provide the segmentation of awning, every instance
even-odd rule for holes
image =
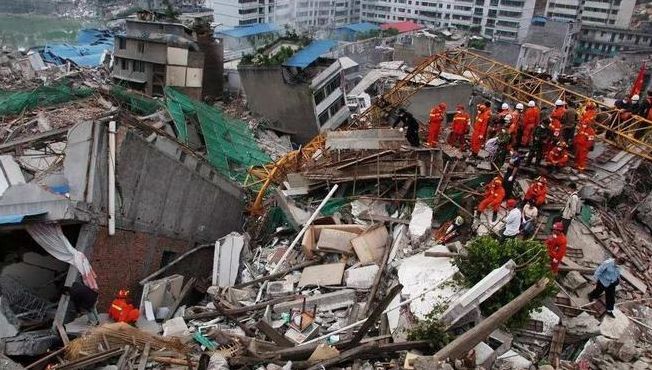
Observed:
[[[31,216],[43,215],[47,213],[47,211],[33,211],[31,212],[22,214],[4,215],[5,216],[0,215],[0,225],[9,224],[18,224],[22,223],[25,218]]]

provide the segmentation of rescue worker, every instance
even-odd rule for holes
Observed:
[[[597,113],[595,104],[592,102],[588,102],[585,107],[585,109],[581,117],[580,121],[580,125],[586,125],[593,126]]]
[[[506,115],[504,119],[505,121],[505,126],[500,132],[497,136],[497,149],[494,160],[495,165],[500,169],[504,163],[508,153],[509,153],[510,149],[511,136],[508,131],[509,126],[511,121],[511,115]]]
[[[595,133],[594,129],[590,126],[586,124],[581,124],[579,129],[575,137],[575,160],[576,168],[581,172],[586,168],[588,156],[589,151],[591,150],[594,144],[595,138]]]
[[[463,151],[465,146],[465,135],[467,131],[470,124],[470,116],[464,111],[464,106],[460,104],[461,105],[457,105],[456,113],[452,121],[451,129],[451,133],[449,135],[448,142],[449,144],[458,148]]]
[[[511,141],[510,146],[517,149],[520,144],[523,133],[523,126],[522,122],[523,118],[523,111],[524,107],[522,103],[518,103],[515,107],[515,110],[510,113],[511,119],[511,123],[508,130],[511,136]]]
[[[400,132],[402,132],[405,127],[406,129],[406,133],[405,135],[410,145],[414,147],[419,147],[420,143],[418,132],[419,128],[419,124],[412,114],[405,109],[401,107],[398,111],[398,116],[397,120],[393,124],[392,128],[395,128],[400,122],[401,124]]]
[[[502,103],[500,111],[493,115],[490,121],[488,130],[487,135],[487,139],[491,138],[498,134],[501,130],[504,124],[504,120],[505,116],[509,115],[510,111],[508,103]]]
[[[523,118],[523,132],[521,138],[521,146],[529,146],[532,140],[532,136],[535,128],[540,120],[540,111],[533,100],[528,102],[528,107],[525,111]]]
[[[486,102],[483,104],[478,105],[478,115],[476,120],[473,126],[473,132],[471,138],[471,151],[473,156],[477,156],[480,150],[484,144],[489,122],[491,115],[490,102]]]
[[[535,129],[533,135],[533,139],[528,153],[528,157],[527,162],[539,166],[544,155],[546,146],[547,146],[550,139],[550,133],[549,129],[550,119],[541,120]]]
[[[631,97],[631,105],[630,109],[633,114],[638,114],[640,109],[641,102],[640,101],[640,95],[636,94]]]
[[[567,105],[566,110],[562,118],[562,135],[563,139],[570,148],[574,146],[573,140],[577,123],[577,111],[574,102],[569,101]]]
[[[545,242],[551,262],[551,269],[553,273],[557,274],[559,269],[560,264],[566,254],[567,244],[567,240],[564,234],[563,230],[563,226],[561,222],[557,222],[553,224],[553,233]]]
[[[124,289],[120,289],[116,297],[112,302],[109,311],[109,315],[115,322],[135,323],[138,319],[140,315],[139,310],[132,305],[133,304],[128,303],[129,291]]]
[[[549,128],[550,130],[552,140],[556,141],[560,139],[563,125],[563,121],[566,110],[565,103],[561,100],[557,100],[555,103],[555,108],[551,114],[551,120]],[[550,143],[546,150],[547,153],[551,148],[552,143]]]
[[[647,120],[652,120],[652,90],[648,90],[647,93],[647,97],[640,105],[638,114],[642,117],[649,119]]]
[[[567,150],[567,146],[565,142],[559,141],[555,147],[548,152],[546,159],[547,164],[551,167],[551,171],[559,169],[564,167],[567,163],[569,158]]]
[[[503,181],[500,175],[494,178],[485,188],[484,197],[482,201],[478,204],[477,211],[482,213],[488,208],[493,208],[492,221],[493,223],[496,220],[497,214],[501,204],[505,196],[505,192],[503,186]]]
[[[530,184],[527,190],[525,195],[524,200],[528,201],[532,201],[537,207],[541,207],[545,203],[546,199],[547,191],[547,181],[545,177],[539,176],[534,183]]]
[[[437,106],[433,106],[430,112],[429,119],[429,123],[428,138],[427,142],[428,146],[433,147],[437,145],[441,128],[442,123],[444,119],[447,106],[445,103],[441,102]]]

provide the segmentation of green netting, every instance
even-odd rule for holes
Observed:
[[[352,202],[347,196],[342,198],[332,198],[328,200],[319,213],[323,216],[332,216],[337,212],[344,206]]]
[[[240,120],[230,119],[220,110],[192,99],[173,88],[166,87],[165,91],[167,108],[174,120],[180,133],[183,130],[178,127],[185,126],[188,119],[194,119],[198,121],[201,127],[208,154],[208,161],[222,174],[241,183],[246,179],[247,173],[252,166],[261,166],[269,163],[273,160],[262,150],[258,146],[252,132],[246,123]]]
[[[137,114],[146,115],[153,114],[161,108],[161,104],[156,100],[140,94],[133,93],[122,87],[115,85],[111,88],[110,92],[112,96],[128,106],[129,110]]]
[[[21,91],[13,92],[0,90],[0,117],[19,114],[25,110],[29,110],[39,106],[42,107],[65,102],[80,98],[88,97],[93,94],[93,89],[87,88],[73,88],[68,85],[64,82],[49,86],[42,86],[30,91]]]

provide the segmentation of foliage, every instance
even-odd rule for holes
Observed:
[[[270,56],[259,51],[258,53],[254,54],[245,54],[242,58],[240,64],[244,65],[267,66],[275,65],[279,65],[283,63],[287,60],[294,54],[294,50],[290,47],[285,46],[280,48],[278,52]]]
[[[486,45],[486,40],[483,38],[473,38],[469,40],[468,45],[471,49],[472,48],[480,50],[484,50],[484,49]]]
[[[444,325],[437,319],[444,311],[443,307],[435,307],[426,317],[425,319],[418,322],[409,329],[407,338],[411,341],[424,340],[430,341],[433,350],[437,351],[447,345],[454,337],[446,331]]]
[[[511,301],[543,277],[547,277],[554,282],[554,277],[550,269],[550,262],[546,248],[542,243],[535,241],[514,239],[508,240],[502,244],[495,239],[488,236],[483,236],[471,240],[466,249],[467,253],[458,255],[453,262],[464,276],[467,286],[473,286],[486,276],[489,272],[501,266],[511,259],[515,261],[517,265],[525,265],[521,268],[517,268],[516,274],[512,280],[481,305],[481,309],[485,315],[489,315]],[[530,311],[539,307],[547,297],[552,297],[556,292],[555,284],[550,284],[540,295],[535,298],[509,320],[507,325],[514,328],[523,327],[528,321]]]

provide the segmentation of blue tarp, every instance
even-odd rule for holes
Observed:
[[[374,30],[379,30],[380,28],[376,25],[371,23],[365,22],[361,22],[363,23],[358,23],[345,25],[337,28],[337,30],[343,29],[344,30],[349,30],[358,33],[362,32],[366,32]]]
[[[297,52],[288,60],[283,65],[285,66],[302,68],[306,68],[322,55],[330,51],[337,46],[337,42],[332,40],[317,40],[312,42],[307,46]]]
[[[47,44],[41,52],[43,61],[59,65],[64,64],[68,61],[80,66],[89,67],[95,67],[100,65],[102,56],[108,50],[112,50],[114,37],[112,32],[107,30],[91,29],[82,29],[78,35],[78,44],[74,45],[65,43],[57,44]]]
[[[229,36],[235,38],[240,38],[245,37],[274,32],[278,32],[281,28],[276,25],[271,23],[262,23],[249,26],[244,26],[215,32],[215,35],[220,36],[220,35]]]

